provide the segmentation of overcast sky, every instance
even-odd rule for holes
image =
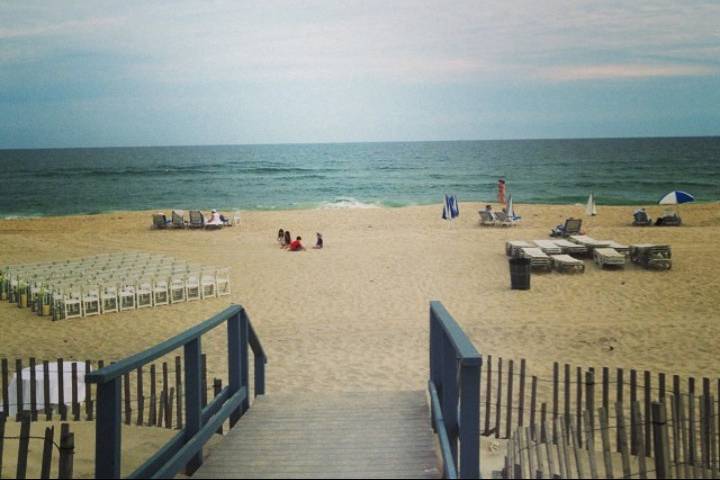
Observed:
[[[428,140],[700,135],[720,135],[720,1],[478,1],[209,1],[37,2],[17,0],[0,2],[0,148]]]

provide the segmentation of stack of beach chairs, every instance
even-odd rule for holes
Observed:
[[[628,246],[611,240],[596,240],[586,235],[574,235],[566,239],[536,240],[531,241],[513,240],[506,242],[505,249],[507,256],[515,258],[529,258],[533,270],[548,271],[555,270],[562,273],[584,273],[585,265],[581,258],[591,257],[600,268],[611,267],[624,268],[630,258],[632,262],[649,269],[664,270],[670,269],[672,264],[670,247],[666,245],[645,244]]]
[[[202,300],[230,294],[229,268],[221,268],[200,265],[162,255],[139,252],[123,252],[69,260],[0,267],[0,298],[41,315],[51,316],[55,320],[83,317]]]

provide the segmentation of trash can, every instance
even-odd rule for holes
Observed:
[[[530,290],[531,264],[530,259],[524,258],[510,258],[509,262],[511,282],[511,289],[524,290]]]

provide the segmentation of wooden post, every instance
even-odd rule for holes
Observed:
[[[125,425],[131,425],[132,421],[132,414],[131,401],[130,394],[131,396],[130,376],[128,372],[123,375],[124,395],[124,403],[125,407],[124,411],[125,415]]]
[[[162,369],[162,381],[163,389],[166,393],[165,398],[166,403],[164,409],[165,413],[165,417],[161,418],[160,424],[162,425],[163,422],[168,423],[167,421],[168,407],[167,403],[169,400],[169,379],[168,366],[167,362],[163,362]]]
[[[542,443],[537,438],[534,442],[534,452],[536,459],[536,470],[537,474],[535,478],[540,479],[544,478],[543,457],[540,445]]]
[[[172,429],[173,410],[173,406],[175,391],[173,387],[171,387],[169,393],[167,405],[166,410],[167,413],[166,418],[166,423],[165,427],[168,429]]]
[[[176,385],[175,389],[176,393],[176,428],[180,431],[183,427],[182,399],[183,398],[182,387],[182,379],[181,375],[182,369],[180,356],[175,356],[175,375]]]
[[[619,368],[616,371],[616,404],[618,403],[622,404],[624,400],[624,374],[623,369]],[[620,419],[616,416],[616,446],[617,452],[621,452],[620,447]],[[610,411],[608,408],[608,412]]]
[[[45,416],[47,421],[51,421],[53,415],[50,396],[50,378],[49,361],[43,361],[43,384],[44,406]]]
[[[513,398],[513,360],[509,360],[508,375],[507,398],[506,426],[506,438],[510,438],[512,425]]]
[[[671,411],[671,424],[673,435],[673,462],[675,466],[676,474],[676,478],[681,478],[682,474],[681,469],[680,446],[680,422],[678,408],[678,403],[675,395],[670,396]]]
[[[536,412],[537,390],[537,377],[532,375],[531,382],[531,390],[530,413],[530,425],[532,437],[534,441],[539,441],[539,436],[536,430]],[[521,404],[525,402],[521,400]]]
[[[518,446],[518,453],[517,451],[520,467],[520,478],[527,479],[532,478],[526,467],[526,458],[524,454],[526,447],[524,437],[521,432],[521,429],[518,428],[513,434],[513,438],[515,438]]]
[[[19,420],[21,424],[19,439],[16,479],[21,480],[26,479],[30,434],[30,427],[31,419],[29,415],[22,413],[19,408]],[[22,384],[22,380],[17,383]]]
[[[57,358],[57,377],[58,399],[58,410],[60,417],[61,421],[67,421],[67,410],[65,402],[64,389],[64,363],[62,358]]]
[[[3,358],[0,362],[1,367],[2,383],[2,395],[3,411],[4,415],[8,415],[10,402],[9,401],[9,379],[8,362],[6,358]]]
[[[3,410],[3,412],[0,416],[0,478],[3,478],[2,470],[3,460],[4,440],[5,436],[5,432],[6,416],[9,410]]]
[[[682,395],[678,395],[678,416],[680,424],[680,428],[682,447],[683,456],[684,474],[685,478],[690,478],[692,470],[690,464],[689,455],[688,433],[686,428],[685,417],[684,399]]]
[[[639,478],[643,479],[647,479],[646,455],[644,438],[641,434],[638,438],[638,452],[637,459],[638,457]],[[642,416],[640,410],[640,406],[638,402],[636,402],[631,409],[632,414],[631,419],[638,429],[642,428]],[[646,422],[648,425],[650,422]]]
[[[688,377],[688,424],[689,456],[687,460],[690,464],[694,466],[697,458],[696,443],[695,416],[695,379],[692,377]]]
[[[571,466],[568,449],[569,449],[568,441],[569,437],[568,430],[566,426],[567,424],[564,417],[559,417],[560,431],[560,435],[561,437],[559,443],[560,448],[561,478],[571,478]]]
[[[718,452],[718,441],[717,432],[714,419],[716,418],[715,405],[712,395],[710,395],[708,404],[710,409],[709,415],[709,422],[710,448],[711,478],[719,478],[718,473],[720,466],[720,452]],[[718,407],[718,414],[720,414],[720,404]]]
[[[652,400],[651,383],[651,373],[647,369],[644,373],[644,383],[645,419],[651,419],[651,404]],[[647,457],[652,455],[651,440],[651,424],[649,421],[644,423],[644,434],[645,438],[644,443]]]
[[[22,359],[16,359],[16,379],[17,377],[16,386],[16,421],[20,422],[24,419],[23,413],[25,409],[23,394],[22,366]]]
[[[491,367],[492,363],[492,356],[488,354],[487,359],[487,374],[486,387],[485,410],[485,414],[484,435],[486,436],[490,435],[490,427],[491,405],[491,391],[492,371]]]
[[[148,419],[148,425],[153,427],[156,423],[157,417],[157,404],[156,381],[156,368],[154,362],[150,367],[150,401]]]
[[[524,432],[524,438],[527,452],[528,464],[528,478],[537,478],[537,471],[535,463],[535,459],[534,450],[532,444],[532,440],[530,434],[529,427],[519,428],[521,436]]]
[[[544,401],[541,404],[541,414],[540,437],[540,442],[552,442],[552,439],[549,438],[549,433],[546,428],[547,416],[547,405]],[[536,434],[537,436],[537,431]]]
[[[594,423],[591,417],[590,410],[584,410],[584,416],[586,432],[586,443],[585,443],[588,454],[588,460],[592,479],[598,478],[598,472],[595,454],[594,435],[593,431],[594,427]]]
[[[577,432],[579,432],[579,429],[576,430],[575,422],[573,417],[571,417],[571,421],[569,427],[572,440],[573,449],[578,477],[579,478],[585,478],[584,469],[581,458],[580,450],[581,446],[578,437]]]
[[[222,389],[222,380],[218,378],[214,378],[213,383],[213,388],[214,398],[215,398],[221,393]],[[217,431],[217,434],[221,435],[222,437],[223,433],[223,426],[221,425]]]
[[[50,426],[45,429],[43,448],[42,462],[40,478],[43,479],[49,479],[50,477],[53,450],[54,446],[54,426]]]
[[[602,374],[602,407],[606,409],[606,412],[609,408],[609,367],[603,367]]]
[[[656,478],[671,478],[671,471],[669,467],[669,459],[667,455],[668,449],[667,440],[668,436],[666,418],[665,404],[658,402],[652,402],[652,417],[655,459],[655,468]]]
[[[77,363],[72,361],[71,368],[71,405],[73,417],[74,421],[80,421],[80,406],[78,400],[78,378]]]
[[[584,421],[589,423],[586,427],[588,432],[592,433],[594,429],[594,416],[595,406],[594,401],[595,393],[594,384],[595,386],[594,375],[594,370],[591,369],[590,371],[586,372],[586,401],[585,410],[588,415],[584,415]]]
[[[143,366],[141,366],[136,368],[136,377],[137,405],[138,409],[136,423],[137,426],[144,426],[144,413],[145,409],[144,402],[144,385],[143,370]]]
[[[566,426],[569,425],[570,413],[570,403],[571,399],[570,388],[570,365],[565,363],[564,368],[564,423]],[[568,440],[566,437],[566,443]]]
[[[495,425],[495,437],[498,438],[500,437],[501,420],[501,408],[502,386],[502,359],[501,356],[498,360],[498,380],[496,400],[496,412]]]
[[[556,421],[558,417],[559,409],[559,366],[558,362],[553,362],[553,394],[552,417],[552,438],[553,443],[557,443],[557,432],[556,428],[557,426]]]
[[[658,374],[659,396],[659,401],[663,402],[664,404],[666,401],[666,374],[662,372]]]
[[[200,429],[202,425],[201,410],[202,393],[201,364],[201,343],[200,338],[197,338],[184,345],[185,390],[186,422],[184,431],[185,441],[189,441]],[[186,474],[191,475],[202,465],[202,449],[186,464]]]
[[[121,471],[121,395],[122,391],[121,378],[117,377],[105,383],[98,383],[97,388],[97,412],[95,444],[95,479],[119,478]]]
[[[577,445],[578,447],[582,447],[583,444],[582,439],[582,416],[583,404],[582,400],[583,390],[583,373],[581,367],[576,367],[576,421],[577,431],[576,429]]]
[[[74,441],[74,434],[70,432],[69,426],[66,422],[61,425],[60,451],[59,470],[59,479],[73,479]]]
[[[627,437],[625,426],[623,404],[618,402],[615,405],[616,416],[618,423],[618,433],[619,443],[618,447],[620,450],[622,460],[623,478],[630,478],[631,474],[630,459],[630,455],[628,450]]]
[[[703,379],[703,392],[702,403],[704,415],[701,416],[701,438],[705,438],[702,442],[704,448],[703,457],[705,471],[709,471],[711,467],[710,455],[711,451],[710,432],[710,425],[714,422],[711,416],[712,412],[712,407],[710,393],[710,382],[709,378],[705,377]]]
[[[161,390],[159,401],[159,410],[156,424],[153,426],[161,427],[166,414],[167,398],[167,393],[165,390]]]
[[[526,363],[526,359],[521,359],[520,370],[519,396],[518,415],[518,426],[524,426],[524,418],[525,396],[525,385]]]
[[[613,474],[612,457],[610,441],[608,412],[606,408],[603,407],[598,410],[599,416],[602,445],[603,457],[605,469],[605,478],[610,480],[614,479]]]
[[[555,468],[553,455],[552,448],[553,443],[547,438],[544,442],[546,448],[546,452],[548,467],[548,478],[555,478]],[[542,426],[547,436],[551,430],[548,425],[546,421],[544,421]]]
[[[31,421],[37,421],[38,417],[37,402],[36,375],[36,360],[33,356],[29,359],[30,377],[30,403]]]
[[[92,397],[92,385],[86,383],[85,386],[86,401],[85,399],[86,407],[86,418],[88,421],[92,421],[94,417],[94,409]],[[90,372],[92,368],[92,364],[90,360],[85,360],[85,370],[86,374]]]

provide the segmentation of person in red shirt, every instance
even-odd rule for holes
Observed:
[[[296,251],[305,250],[305,247],[302,245],[301,240],[302,240],[300,236],[298,236],[295,240],[291,242],[289,247],[289,251]]]

